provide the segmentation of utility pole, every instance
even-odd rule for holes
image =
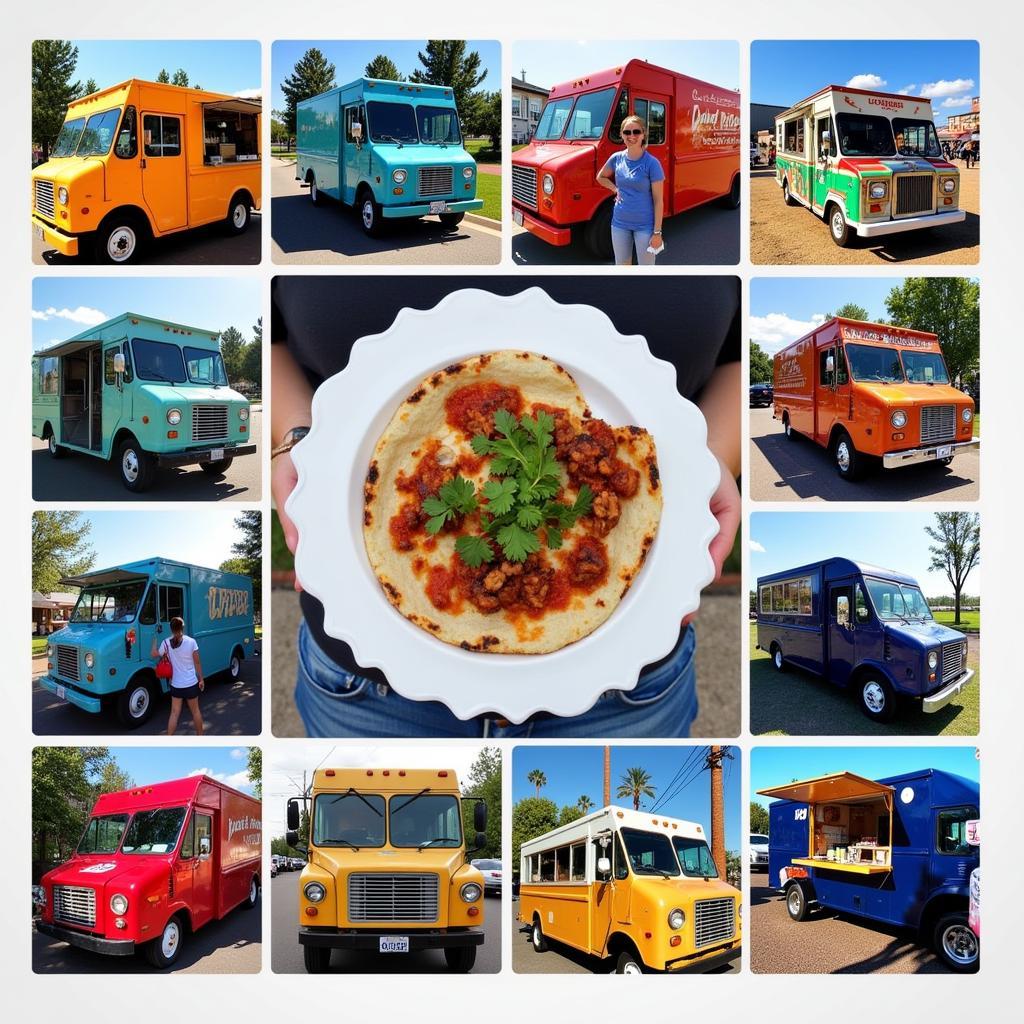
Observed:
[[[606,807],[610,805],[611,801],[610,791],[611,783],[610,775],[611,771],[610,763],[611,757],[611,749],[609,745],[604,746],[604,768],[603,805]]]
[[[712,746],[706,760],[706,765],[710,772],[711,782],[711,851],[720,877],[725,880],[726,872],[724,805],[722,763],[726,757],[733,757],[728,751],[719,746]]]

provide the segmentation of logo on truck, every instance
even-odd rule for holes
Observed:
[[[870,341],[907,348],[932,349],[935,343],[930,339],[903,335],[903,336],[873,329],[854,327],[844,327],[843,332],[844,339]]]
[[[261,819],[249,816],[234,819],[229,817],[227,822],[228,832],[227,838],[229,842],[237,832],[245,832],[250,833],[242,836],[242,843],[253,846],[259,846],[261,842]]]
[[[249,595],[246,590],[215,587],[211,587],[208,593],[208,612],[210,620],[249,615]]]
[[[729,104],[729,99],[712,94],[702,94],[696,89],[692,93],[693,104],[691,124],[694,145],[715,146],[734,146],[739,144],[740,116],[731,110],[722,108],[721,104]],[[714,104],[714,109],[702,108],[701,103]]]

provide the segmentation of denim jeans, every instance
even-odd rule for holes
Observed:
[[[632,264],[633,251],[635,246],[638,265],[655,265],[656,255],[647,252],[648,245],[652,234],[653,229],[633,230],[613,226],[611,228],[611,234],[615,265]]]
[[[686,738],[697,713],[694,628],[686,627],[671,655],[652,669],[644,671],[633,691],[610,690],[601,695],[593,706],[581,715],[565,718],[541,712],[516,725],[491,714],[462,721],[440,702],[414,701],[401,696],[390,687],[344,671],[326,656],[303,621],[299,629],[297,679],[294,698],[308,736],[331,738],[406,737],[431,738]]]

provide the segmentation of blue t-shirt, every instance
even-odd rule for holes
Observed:
[[[654,231],[654,207],[651,183],[663,181],[665,176],[660,162],[645,149],[638,161],[631,160],[625,150],[614,154],[606,162],[605,169],[613,169],[616,187],[619,191],[619,201],[613,206],[612,226],[625,229]]]

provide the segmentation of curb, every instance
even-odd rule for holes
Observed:
[[[500,231],[502,227],[502,221],[482,216],[471,212],[467,212],[464,219],[472,223],[498,230]]]

